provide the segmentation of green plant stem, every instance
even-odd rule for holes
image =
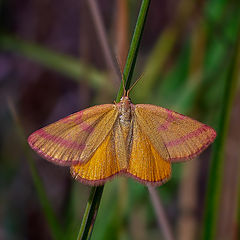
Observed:
[[[236,92],[239,73],[240,57],[240,43],[239,39],[240,35],[238,33],[238,40],[235,45],[234,51],[235,53],[233,57],[231,62],[226,80],[225,91],[222,109],[218,127],[218,135],[216,141],[214,145],[209,177],[207,193],[206,197],[205,216],[203,224],[203,240],[211,240],[215,239],[217,222],[218,214],[219,210],[219,206],[221,195],[221,187],[223,175],[224,151],[229,125],[230,120],[230,116],[234,98]],[[238,32],[240,33],[240,28]]]
[[[142,35],[147,15],[150,3],[150,0],[143,0],[141,6],[136,24],[130,47],[129,50],[123,74],[124,79],[126,80],[125,85],[125,90],[129,89],[136,61],[139,48]],[[117,102],[119,102],[121,97],[123,94],[123,80],[116,99]]]
[[[87,204],[83,218],[77,240],[86,239],[90,239],[93,227],[97,213],[102,195],[104,187],[104,185],[102,186],[96,187],[92,187],[91,190],[90,196]]]
[[[125,79],[127,79],[125,87],[127,91],[129,87],[131,82],[132,74],[134,69],[142,34],[150,3],[150,0],[143,0],[141,6],[135,28],[128,55],[123,74]],[[81,240],[90,239],[96,217],[100,203],[104,186],[100,186],[98,187],[93,187],[87,204],[82,222],[79,232],[77,240]],[[119,102],[121,97],[123,93],[123,80],[122,82],[116,98],[116,102]]]

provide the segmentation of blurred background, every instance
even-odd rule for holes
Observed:
[[[28,147],[27,138],[30,133],[69,114],[96,104],[110,103],[115,100],[120,83],[112,71],[110,62],[105,60],[104,51],[100,43],[94,16],[87,0],[0,0],[0,193],[0,239],[76,239],[90,190],[90,188],[72,179],[68,168],[54,165],[40,158]],[[240,144],[240,96],[239,91],[240,57],[240,1],[236,0],[156,0],[151,2],[133,78],[135,81],[143,72],[144,76],[131,93],[132,103],[150,103],[169,108],[208,124],[217,130],[218,137],[214,144],[196,159],[182,163],[174,164],[171,180],[157,189],[174,237],[179,240],[211,239],[226,240],[240,239]],[[163,239],[162,230],[158,225],[155,211],[147,188],[133,180],[120,177],[106,184],[93,233],[92,239]],[[109,43],[122,69],[124,65],[141,2],[137,0],[97,0],[98,9],[101,14]]]

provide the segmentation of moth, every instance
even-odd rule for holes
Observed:
[[[86,184],[93,185],[100,185],[120,174],[129,176],[146,185],[152,185],[159,186],[168,180],[171,175],[171,163],[191,159],[198,155],[212,143],[216,137],[216,133],[214,129],[204,124],[176,112],[157,106],[146,104],[140,104],[134,105],[129,98],[129,91],[125,91],[120,103],[97,105],[75,113],[45,127],[31,134],[28,139],[31,148],[44,158],[56,164],[66,166],[70,166],[71,173],[74,178]]]

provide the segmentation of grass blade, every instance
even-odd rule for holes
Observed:
[[[77,240],[86,239],[90,239],[94,224],[97,213],[102,195],[104,187],[105,186],[101,186],[97,187],[92,187],[91,190],[90,196],[87,204],[83,218]]]
[[[131,83],[132,76],[134,69],[137,57],[141,39],[148,11],[150,3],[150,0],[143,0],[141,6],[136,24],[134,32],[129,50],[124,70],[123,75],[126,80],[126,84],[125,89],[128,90]],[[122,83],[117,96],[116,101],[119,102],[121,97],[123,94],[123,81]]]

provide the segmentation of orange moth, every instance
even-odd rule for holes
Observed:
[[[85,184],[94,185],[100,185],[120,174],[129,176],[144,184],[159,186],[168,180],[171,175],[171,163],[185,160],[193,158],[199,154],[213,142],[216,136],[215,130],[206,125],[188,117],[167,109],[157,106],[146,104],[141,104],[133,105],[128,96],[130,91],[124,91],[124,95],[119,103],[99,105],[91,107],[66,117],[35,132],[29,136],[28,141],[32,149],[33,149],[44,158],[58,165],[70,166],[72,176]]]

